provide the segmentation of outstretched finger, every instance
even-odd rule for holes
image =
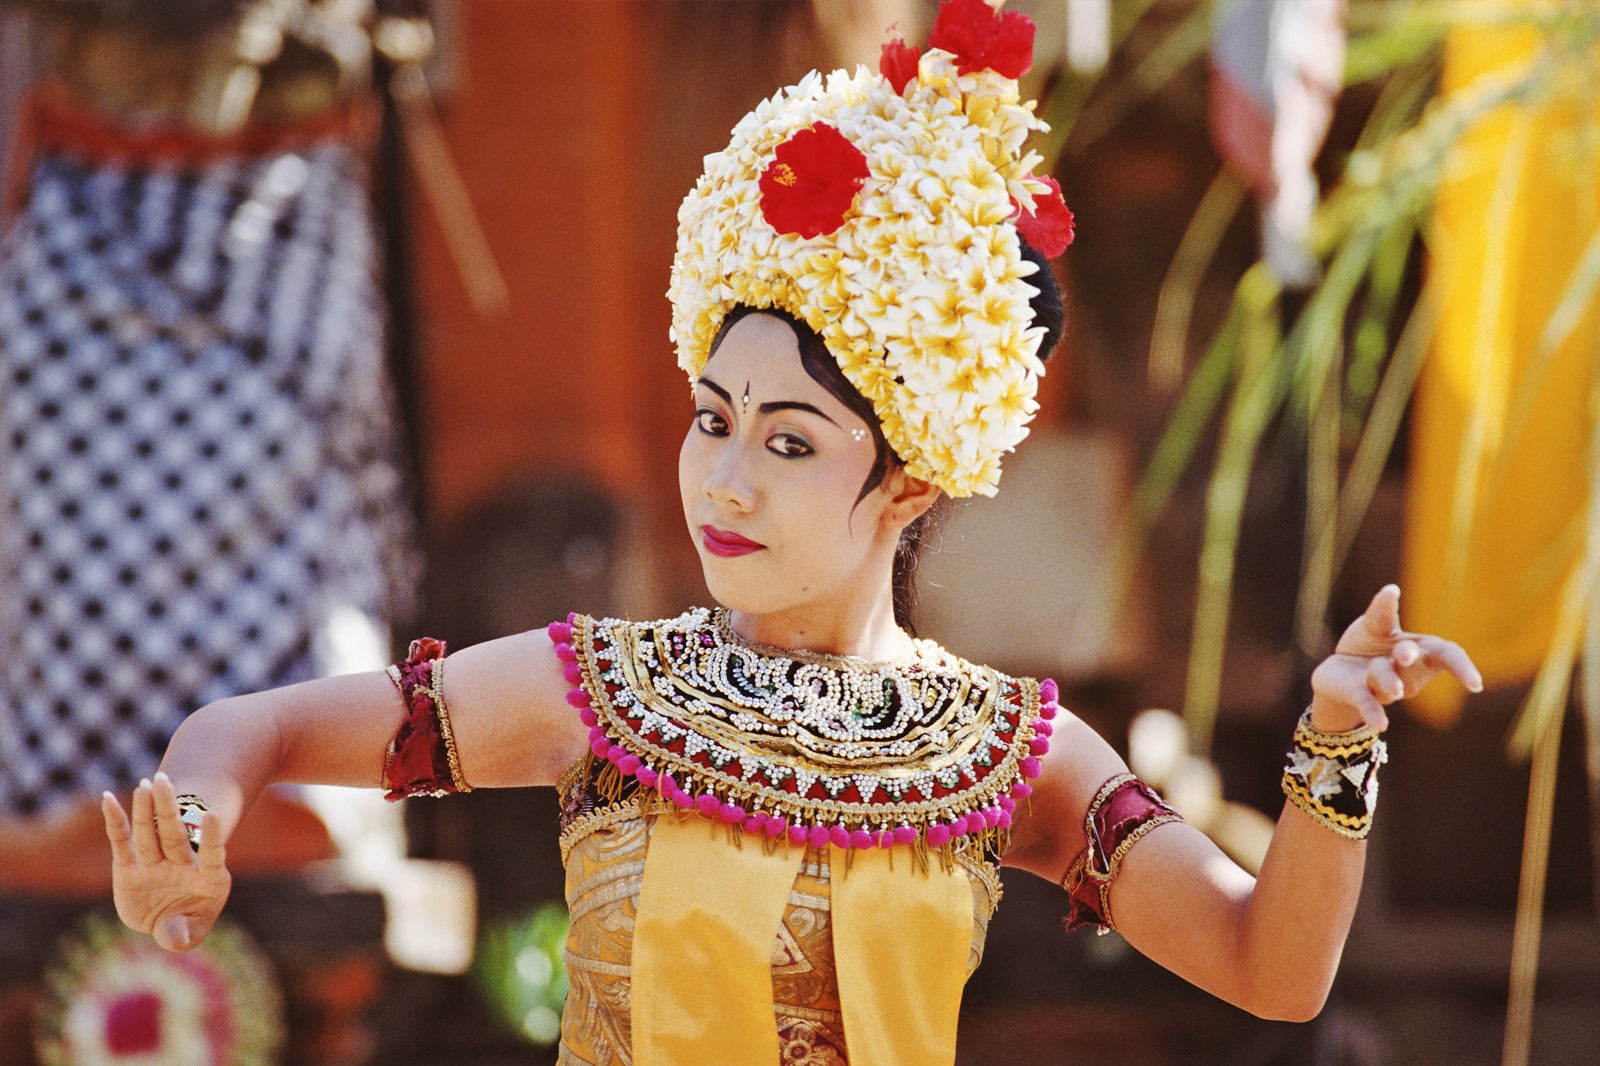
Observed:
[[[1471,692],[1483,691],[1483,679],[1481,673],[1463,648],[1454,642],[1435,636],[1426,635],[1415,638],[1422,654],[1422,661],[1440,669],[1448,670]]]
[[[193,863],[193,849],[190,845],[177,803],[175,789],[166,774],[158,772],[154,777],[152,791],[157,835],[164,857],[169,861],[188,864]]]
[[[135,863],[131,837],[131,829],[127,815],[114,795],[107,790],[102,796],[101,807],[108,839],[110,843],[114,866],[129,866]]]
[[[1362,617],[1363,626],[1371,636],[1380,639],[1390,639],[1400,631],[1399,618],[1399,606],[1400,590],[1397,584],[1389,583],[1379,590],[1370,602]]]
[[[222,841],[221,821],[217,814],[207,810],[202,816],[198,852],[198,862],[201,869],[210,875],[225,871],[225,851]]]
[[[139,863],[148,866],[159,864],[163,855],[156,828],[151,781],[144,779],[135,789],[131,803],[131,831],[134,855]]]

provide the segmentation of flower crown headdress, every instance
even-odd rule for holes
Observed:
[[[945,0],[923,54],[896,37],[883,47],[879,71],[813,73],[759,105],[735,126],[729,147],[706,158],[704,174],[680,207],[677,247],[669,291],[678,361],[693,381],[700,375],[726,314],[737,305],[786,310],[820,335],[847,379],[872,403],[887,442],[911,473],[957,496],[995,493],[1002,456],[1026,436],[1042,364],[1038,351],[1045,328],[1033,325],[1031,277],[1039,267],[1022,254],[1019,234],[1046,257],[1057,255],[1072,240],[1072,219],[1053,177],[1033,174],[1042,159],[1024,146],[1030,133],[1048,128],[1020,98],[1016,80],[1031,67],[1034,24],[1024,14],[997,12],[982,0]]]

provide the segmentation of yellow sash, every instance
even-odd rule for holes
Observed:
[[[663,815],[656,821],[648,847],[635,924],[632,969],[633,1057],[638,1066],[777,1065],[779,1053],[770,968],[779,927],[805,849],[783,845],[770,854],[753,838],[738,848],[726,839],[726,827],[697,816]],[[949,1063],[954,1061],[956,1022],[971,944],[973,900],[966,871],[935,868],[926,875],[913,869],[910,849],[900,849],[891,868],[887,851],[859,850],[848,862],[842,849],[830,847],[834,955],[847,1043],[852,1066]]]
[[[957,1021],[973,936],[973,896],[967,873],[959,864],[946,871],[936,861],[927,876],[912,869],[909,849],[901,848],[891,869],[889,853],[874,848],[852,855],[848,872],[833,879],[832,916],[836,970],[850,1063],[854,1066],[940,1066],[954,1062]],[[843,870],[844,854],[831,848],[835,871]]]

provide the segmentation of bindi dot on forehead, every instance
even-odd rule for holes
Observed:
[[[748,407],[750,400],[750,384],[747,380],[741,398],[741,405],[744,407]]]

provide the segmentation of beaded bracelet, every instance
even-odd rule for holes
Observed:
[[[181,823],[192,849],[197,852],[199,848],[202,821],[205,813],[210,811],[209,807],[198,795],[184,794],[176,797]]]
[[[1282,780],[1282,788],[1289,800],[1325,827],[1352,839],[1364,839],[1370,831],[1378,793],[1378,767],[1388,760],[1387,746],[1374,728],[1364,725],[1354,730],[1336,734],[1323,733],[1312,726],[1309,708],[1297,723]]]

